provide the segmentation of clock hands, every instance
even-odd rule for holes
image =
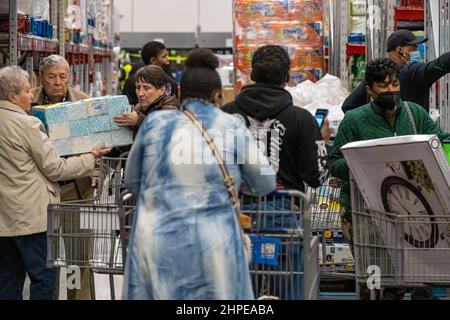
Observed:
[[[407,215],[412,215],[411,212],[408,211],[410,210],[406,209],[406,208],[400,201],[392,191],[390,191],[392,195],[397,201],[397,203],[409,214]]]
[[[392,195],[397,201],[397,202],[407,213],[407,214],[411,216],[412,215],[410,211],[404,206],[396,195],[390,189],[390,191]],[[424,235],[421,228],[416,229],[416,231],[423,236]],[[413,232],[413,228],[410,224],[409,229],[411,235]]]

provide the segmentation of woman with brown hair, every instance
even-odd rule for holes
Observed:
[[[120,116],[116,116],[114,119],[118,126],[128,127],[136,133],[146,116],[155,111],[162,110],[177,109],[179,104],[176,96],[172,95],[168,86],[169,80],[163,69],[161,67],[154,65],[149,65],[140,69],[135,76],[136,92],[139,102],[135,107],[134,111],[126,112]]]

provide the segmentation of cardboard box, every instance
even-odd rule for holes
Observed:
[[[450,263],[450,169],[440,141],[436,135],[414,135],[355,142],[347,144],[341,149],[360,190],[367,207],[378,212],[371,212],[375,219],[377,234],[383,242],[389,257],[397,274],[405,279],[414,279],[418,278],[437,279],[443,275],[449,275]],[[386,223],[387,212],[393,212],[397,218]]]
[[[234,101],[235,97],[235,93],[234,88],[230,86],[231,87],[224,87],[223,90],[223,105],[224,105],[233,101]]]
[[[351,252],[350,248],[348,244],[340,243],[334,243],[332,244],[327,244],[325,250],[325,261],[324,261],[322,252],[322,244],[319,244],[319,264],[324,264],[328,265],[337,264],[354,264],[354,259]]]

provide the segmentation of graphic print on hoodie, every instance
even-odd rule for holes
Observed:
[[[329,172],[326,148],[321,136],[320,130],[314,118],[307,110],[294,106],[290,93],[281,87],[264,84],[255,84],[244,87],[237,96],[235,101],[224,106],[222,110],[243,120],[257,139],[260,146],[268,157],[272,166],[278,173],[278,178],[285,188],[294,189],[305,191],[304,182],[312,187],[318,187],[328,178]]]

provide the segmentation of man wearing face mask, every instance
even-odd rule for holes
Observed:
[[[436,134],[441,141],[450,139],[450,134],[442,131],[431,119],[425,109],[415,103],[403,101],[400,97],[401,85],[399,79],[399,65],[390,58],[372,60],[367,64],[365,78],[366,90],[372,101],[361,107],[346,113],[344,118],[339,127],[331,156],[331,172],[333,176],[342,180],[342,186],[340,194],[341,216],[343,233],[353,252],[351,208],[349,180],[349,170],[340,148],[350,142],[390,137],[395,136],[418,134]],[[403,295],[399,289],[387,290],[384,299],[400,299]],[[413,293],[413,299],[419,295],[416,289]],[[422,292],[421,297],[425,299],[427,294]],[[427,295],[431,297],[431,292]]]
[[[391,35],[387,42],[387,47],[388,57],[399,65],[399,80],[401,84],[401,98],[406,101],[414,102],[420,105],[427,111],[429,111],[429,94],[431,86],[442,77],[450,72],[450,52],[445,53],[436,59],[426,63],[420,63],[420,53],[418,50],[418,45],[427,41],[429,39],[418,40],[410,30],[398,30]],[[366,90],[367,83],[364,80],[351,94],[343,103],[342,108],[344,113],[366,104],[370,101],[370,97]]]

